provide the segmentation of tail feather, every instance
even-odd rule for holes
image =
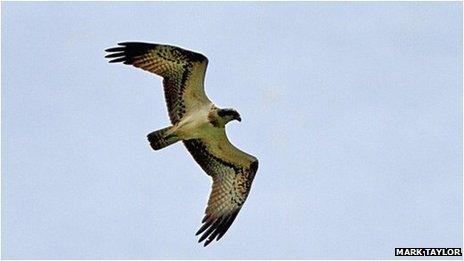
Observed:
[[[180,140],[179,139],[176,135],[166,133],[171,129],[171,127],[167,127],[153,132],[147,135],[148,141],[150,142],[150,146],[155,150],[159,150],[172,144]]]

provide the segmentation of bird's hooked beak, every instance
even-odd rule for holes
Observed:
[[[232,109],[220,109],[217,111],[217,115],[221,118],[223,118],[225,123],[227,123],[234,120],[241,122],[241,118],[239,113],[236,110]]]

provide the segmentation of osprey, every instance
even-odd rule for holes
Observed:
[[[212,189],[205,212],[201,227],[195,235],[200,235],[199,243],[205,240],[204,247],[215,239],[219,240],[226,232],[232,224],[243,205],[249,193],[251,185],[258,168],[258,162],[257,158],[238,149],[228,140],[225,129],[227,123],[234,120],[241,121],[239,113],[233,109],[222,109],[215,106],[206,95],[204,88],[204,81],[208,60],[204,55],[173,46],[133,42],[118,43],[119,47],[107,49],[108,54],[105,58],[111,58],[110,63],[120,62],[137,67],[163,77],[164,94],[172,126],[149,133],[147,137],[153,150],[159,150],[181,140],[200,167],[213,179]]]

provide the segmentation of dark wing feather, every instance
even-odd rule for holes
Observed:
[[[202,221],[204,223],[195,235],[200,235],[199,243],[205,240],[204,246],[206,246],[215,239],[218,240],[225,234],[237,216],[249,193],[251,185],[258,168],[258,160],[250,155],[240,151],[231,145],[227,149],[235,152],[235,156],[242,157],[241,164],[232,163],[215,155],[215,148],[208,147],[204,141],[197,139],[184,141],[186,147],[196,161],[206,173],[212,177],[213,181],[212,190],[205,213],[205,216]]]
[[[210,103],[204,91],[203,84],[208,61],[204,55],[173,46],[165,45],[134,42],[128,42],[124,43],[119,43],[120,47],[109,48],[105,51],[110,53],[105,58],[111,58],[110,63],[120,62],[146,70],[163,77],[164,92],[170,118],[173,124],[179,122],[186,112],[205,103]]]

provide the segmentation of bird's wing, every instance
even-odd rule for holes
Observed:
[[[212,190],[208,202],[202,227],[198,231],[196,235],[202,234],[199,240],[201,242],[206,239],[204,246],[206,246],[215,239],[218,240],[224,235],[231,225],[245,201],[250,191],[251,185],[258,168],[258,160],[254,157],[234,147],[228,140],[225,134],[218,140],[212,139],[197,139],[184,141],[185,145],[196,161],[206,173],[212,177],[213,181]]]
[[[173,46],[165,45],[134,42],[127,42],[123,43],[119,43],[119,47],[107,49],[108,54],[105,58],[112,58],[109,63],[121,62],[138,67],[163,77],[163,82],[166,101],[171,122],[174,124],[180,121],[185,114],[199,106],[211,103],[205,93],[203,84],[208,61],[204,55]]]

